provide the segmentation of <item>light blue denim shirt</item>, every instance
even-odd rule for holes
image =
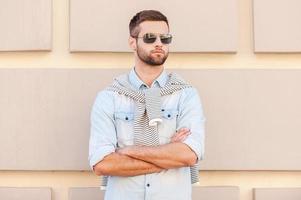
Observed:
[[[123,147],[129,145],[133,145],[133,126],[134,114],[136,107],[134,100],[120,94],[111,91],[103,90],[98,93],[93,106],[91,114],[91,128],[89,146],[89,163],[92,170],[94,165],[101,161],[107,155],[115,151],[117,147]],[[180,168],[165,170],[159,173],[155,173],[129,177],[110,176],[107,184],[105,195],[105,200],[191,200],[191,190],[190,167],[182,167]],[[162,145],[170,142],[171,138],[179,128],[188,127],[192,133],[182,142],[189,146],[196,154],[199,160],[202,160],[204,155],[204,125],[205,119],[200,99],[196,88],[186,88],[176,92],[171,95],[165,96],[162,99],[161,113],[163,122],[158,127],[159,137],[159,141]],[[137,89],[142,90],[148,87],[139,78],[133,68],[129,73],[129,82]],[[169,79],[167,74],[164,70],[157,79],[153,83],[150,87],[163,87]]]

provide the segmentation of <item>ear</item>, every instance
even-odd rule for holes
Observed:
[[[130,36],[129,35],[128,43],[130,48],[134,51],[136,51],[137,47],[136,39]]]

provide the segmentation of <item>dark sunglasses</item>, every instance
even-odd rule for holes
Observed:
[[[143,38],[143,41],[148,44],[153,43],[156,41],[157,37],[157,35],[153,33],[147,33],[142,36],[144,37],[133,37],[136,38]],[[172,35],[170,34],[159,34],[160,39],[162,44],[170,44],[172,40]]]

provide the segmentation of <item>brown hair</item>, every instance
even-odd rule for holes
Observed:
[[[155,10],[144,10],[139,12],[130,20],[129,27],[130,35],[133,37],[137,37],[140,31],[139,28],[139,24],[145,21],[164,21],[169,26],[168,22],[167,17],[160,12]]]

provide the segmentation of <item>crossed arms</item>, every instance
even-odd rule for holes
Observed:
[[[89,155],[90,165],[96,175],[127,176],[133,176],[158,172],[168,169],[194,165],[198,159],[202,160],[202,155],[204,151],[204,117],[200,101],[196,89],[188,88],[183,98],[179,103],[179,109],[181,113],[177,123],[183,127],[189,127],[190,129],[182,129],[178,130],[171,139],[170,143],[158,146],[129,146],[116,150],[116,145],[117,139],[110,130],[114,130],[114,98],[112,92],[102,92],[98,95],[93,107],[91,115],[91,132],[89,149]]]
[[[101,175],[122,176],[133,176],[152,173],[159,172],[163,170],[182,167],[187,166],[191,166],[195,164],[197,160],[197,155],[185,144],[181,142],[190,134],[189,130],[184,128],[179,130],[171,139],[171,142],[167,144],[153,147],[143,146],[130,146],[123,148],[117,150],[117,151],[105,156],[103,160],[97,163],[94,167],[94,173],[99,176]]]

